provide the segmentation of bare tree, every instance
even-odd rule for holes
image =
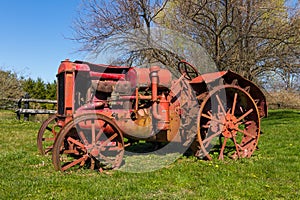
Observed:
[[[289,11],[283,1],[267,0],[269,1],[255,0],[216,0],[212,1],[204,0],[197,1],[191,0],[186,0],[182,1],[173,1],[173,6],[170,7],[170,11],[166,13],[163,21],[169,28],[179,30],[190,35],[197,41],[205,47],[213,58],[219,70],[231,69],[254,81],[262,72],[279,67],[286,66],[286,64],[283,60],[290,61],[299,55],[299,32],[300,28],[299,23],[295,23],[300,19],[298,15],[289,16]]]
[[[113,62],[125,63],[130,65],[134,62],[148,60],[148,62],[154,62],[158,60],[166,64],[171,62],[171,57],[179,59],[177,55],[165,49],[158,47],[154,40],[153,42],[151,29],[156,24],[155,20],[166,7],[169,0],[138,0],[134,1],[128,0],[116,0],[114,1],[96,0],[84,1],[83,10],[81,10],[73,28],[75,32],[74,40],[75,40],[83,44],[82,49],[80,50],[94,52],[96,55],[106,50],[111,49],[118,51],[123,52],[122,56],[118,58],[115,58]]]
[[[255,80],[267,71],[293,66],[297,66],[299,53],[300,35],[299,11],[289,12],[283,0],[198,0],[117,0],[111,1],[97,0],[84,1],[83,8],[80,12],[74,27],[75,34],[74,39],[84,44],[81,50],[99,53],[109,48],[125,52],[116,60],[130,64],[137,61],[154,62],[158,60],[164,64],[174,66],[175,62],[183,58],[179,55],[159,45],[152,40],[153,33],[151,29],[158,27],[164,27],[189,36],[197,43],[205,47],[215,62],[219,70],[231,69],[250,79]]]

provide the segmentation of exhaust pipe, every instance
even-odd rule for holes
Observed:
[[[152,99],[153,103],[152,108],[152,114],[155,119],[158,120],[157,124],[157,128],[160,130],[165,129],[163,130],[169,129],[169,122],[170,124],[169,117],[169,103],[166,99],[165,95],[163,95],[160,101],[160,107],[158,104],[158,93],[159,77],[158,72],[160,71],[160,67],[158,66],[152,66],[150,69],[151,86],[152,90]]]

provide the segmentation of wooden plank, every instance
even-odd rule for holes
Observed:
[[[36,99],[22,99],[22,102],[29,102],[42,103],[46,103],[57,104],[57,101],[55,100],[50,100]]]
[[[21,99],[22,103],[23,102],[31,102],[42,103],[57,104],[57,100],[53,100],[37,99]],[[20,99],[6,98],[0,98],[0,100],[4,100],[9,101],[18,102]]]
[[[54,110],[38,109],[18,109],[17,112],[18,110],[20,114],[54,114],[58,111]]]

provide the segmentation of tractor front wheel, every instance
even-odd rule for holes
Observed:
[[[64,171],[82,168],[88,168],[101,171],[107,169],[115,169],[120,167],[124,153],[124,144],[122,132],[119,129],[111,119],[101,114],[90,113],[88,114],[83,114],[74,118],[74,119],[65,125],[59,134],[55,142],[52,155],[52,161],[56,170]]]
[[[57,123],[57,119],[56,115],[53,115],[44,121],[40,128],[38,132],[37,139],[37,146],[40,153],[40,154],[44,155],[52,151],[54,141],[56,136],[59,132],[61,128]]]

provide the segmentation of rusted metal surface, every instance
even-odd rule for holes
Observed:
[[[198,129],[198,133],[197,134],[201,149],[198,153],[199,153],[211,160],[212,158],[210,151],[214,156],[217,152],[219,159],[224,159],[225,149],[226,151],[226,155],[235,158],[239,158],[250,157],[256,148],[260,134],[260,119],[258,109],[255,102],[247,92],[235,84],[225,84],[227,85],[215,87],[204,100],[200,107],[197,123]],[[220,91],[227,94],[225,101],[219,97]],[[231,145],[227,140],[230,140]],[[216,104],[212,105],[214,101]]]
[[[66,171],[70,169],[79,168],[84,166],[94,170],[95,169],[101,171],[104,169],[117,169],[121,164],[124,153],[124,141],[120,129],[114,124],[113,120],[106,116],[92,113],[85,113],[77,116],[64,127],[56,140],[54,145],[52,158],[53,164],[56,170]]]
[[[57,125],[61,127],[60,133],[55,136],[52,159],[55,169],[63,171],[78,167],[87,166],[101,171],[106,168],[116,168],[120,166],[124,152],[124,138],[131,140],[142,140],[156,142],[176,142],[184,146],[191,146],[196,156],[212,159],[217,152],[219,160],[225,157],[238,158],[249,157],[253,154],[258,142],[260,131],[260,118],[267,115],[266,99],[261,91],[255,84],[235,73],[230,71],[219,72],[200,75],[196,68],[185,61],[181,61],[177,68],[182,75],[179,79],[174,80],[169,70],[154,66],[150,68],[138,68],[122,66],[113,66],[89,63],[80,61],[72,62],[66,60],[61,63],[58,72],[58,111],[56,117]],[[112,156],[106,157],[105,153]]]
[[[51,115],[49,118],[44,121],[40,128],[38,132],[37,139],[37,146],[40,153],[41,154],[43,155],[49,153],[47,152],[51,152],[53,148],[53,144],[56,136],[60,130],[60,126],[57,123],[57,119],[56,115]]]

